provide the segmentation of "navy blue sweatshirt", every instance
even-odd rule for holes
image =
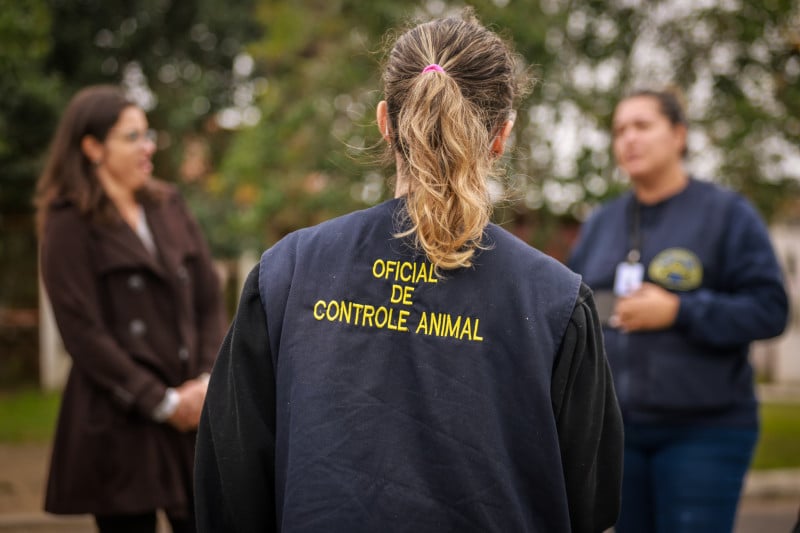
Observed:
[[[403,200],[396,200],[291,234],[266,252],[246,283],[238,312],[214,367],[199,431],[196,465],[197,518],[199,531],[467,531],[598,532],[614,524],[619,507],[622,425],[591,295],[576,275],[493,224],[485,230],[487,249],[477,254],[474,267],[449,271],[437,279],[429,263],[402,240],[393,237]]]
[[[626,421],[652,423],[677,423],[752,426],[757,425],[757,407],[748,352],[751,341],[780,335],[787,323],[788,303],[782,280],[782,274],[763,222],[750,204],[740,195],[711,183],[690,179],[687,187],[674,196],[653,205],[640,205],[630,191],[599,209],[584,225],[569,264],[594,291],[612,290],[616,266],[625,259],[636,238],[636,212],[638,208],[638,232],[646,281],[660,285],[681,297],[675,325],[660,331],[625,333],[605,326],[604,335],[621,408]]]

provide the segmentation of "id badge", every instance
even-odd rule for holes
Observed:
[[[633,263],[625,261],[621,263],[617,266],[614,285],[614,293],[618,296],[625,296],[637,290],[641,287],[644,277],[644,266],[637,262]]]

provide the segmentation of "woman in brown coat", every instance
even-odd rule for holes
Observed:
[[[174,531],[193,531],[192,472],[195,432],[210,370],[224,332],[224,316],[219,286],[206,242],[175,188],[153,179],[151,158],[156,148],[144,112],[114,86],[92,86],[81,91],[71,100],[56,131],[45,170],[40,178],[36,196],[42,275],[63,341],[73,364],[63,396],[54,445],[45,504],[46,511],[62,514],[92,513],[100,531],[154,531],[158,508],[166,512]]]

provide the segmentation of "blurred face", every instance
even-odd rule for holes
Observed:
[[[105,188],[111,187],[126,192],[133,192],[144,186],[151,177],[153,168],[151,159],[155,149],[155,143],[151,133],[148,129],[148,123],[144,112],[137,107],[129,106],[122,111],[118,120],[109,131],[102,146],[102,152],[97,169],[98,174]]]
[[[629,175],[634,182],[655,181],[676,166],[682,165],[682,153],[685,142],[686,130],[683,125],[673,125],[661,111],[658,100],[649,96],[637,96],[622,101],[617,106],[613,120],[613,150],[617,165]]]

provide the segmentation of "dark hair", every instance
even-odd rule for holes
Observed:
[[[491,206],[486,180],[493,172],[496,158],[491,155],[492,139],[510,116],[514,101],[521,89],[519,64],[509,45],[496,34],[480,24],[471,10],[465,10],[460,17],[450,17],[418,25],[400,36],[389,53],[383,76],[384,90],[391,131],[391,150],[400,154],[401,164],[410,181],[406,209],[410,230],[398,233],[398,237],[413,236],[415,246],[423,249],[436,270],[470,266],[475,250],[480,247],[484,229],[489,221]],[[443,71],[422,72],[430,64],[438,64]]]
[[[673,126],[681,125],[688,128],[688,122],[686,118],[683,94],[677,87],[669,87],[663,90],[645,89],[637,89],[629,93],[622,101],[637,97],[647,97],[655,99],[658,103],[661,114],[667,118]],[[684,145],[681,155],[685,157],[688,152],[688,147]]]
[[[94,165],[83,152],[81,145],[83,137],[89,135],[103,142],[125,108],[137,105],[132,100],[128,99],[120,88],[110,85],[97,85],[84,88],[73,96],[61,118],[50,146],[48,158],[43,171],[38,180],[34,202],[37,209],[37,230],[42,233],[48,210],[55,200],[64,200],[73,203],[81,213],[102,220],[115,217],[115,212],[95,174]]]

